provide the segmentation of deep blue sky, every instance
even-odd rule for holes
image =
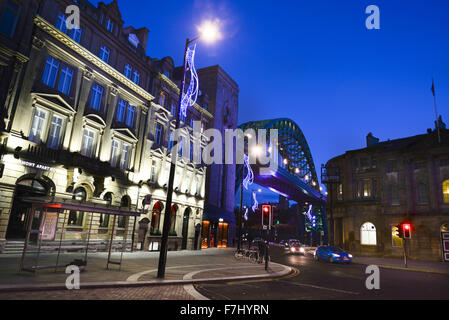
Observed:
[[[365,136],[371,131],[382,140],[391,139],[425,133],[435,119],[432,94],[430,90],[432,77],[435,77],[439,111],[449,125],[449,0],[406,1],[400,0],[350,0],[346,1],[336,0],[306,1],[302,0],[281,1],[227,0],[170,0],[158,1],[118,0],[125,24],[138,28],[145,25],[150,31],[148,51],[151,57],[173,56],[177,65],[181,64],[185,39],[196,35],[196,27],[206,17],[218,17],[223,23],[224,38],[218,44],[210,46],[200,43],[197,59],[198,67],[220,64],[240,86],[240,101],[239,122],[282,117],[290,117],[302,128],[313,154],[317,169],[331,158],[349,150],[365,147]],[[365,8],[371,4],[379,6],[381,14],[381,30],[367,30]]]

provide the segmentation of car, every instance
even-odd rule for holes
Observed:
[[[340,263],[352,263],[352,260],[353,256],[342,249],[338,247],[333,246],[329,246],[325,245],[327,246],[321,246],[316,249],[314,253],[314,259],[317,261],[322,260],[327,261],[331,263],[337,262]]]
[[[288,244],[288,253],[291,254],[300,254],[305,255],[305,249],[304,247],[299,241],[295,240],[290,240]]]

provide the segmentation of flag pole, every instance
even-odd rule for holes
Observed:
[[[434,80],[432,77],[432,88],[431,88],[434,98],[435,113],[436,117],[436,127],[438,135],[438,143],[441,144],[441,138],[440,134],[439,121],[437,107],[436,93],[435,90]]]

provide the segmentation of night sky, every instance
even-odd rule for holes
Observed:
[[[433,99],[431,91],[432,77],[435,77],[439,112],[449,125],[449,0],[405,1],[401,0],[339,1],[335,0],[307,1],[199,0],[191,1],[171,0],[157,1],[117,0],[125,23],[138,28],[145,26],[150,30],[148,53],[152,57],[172,56],[177,65],[181,65],[185,38],[197,36],[196,28],[205,18],[219,18],[223,26],[223,39],[215,45],[200,44],[197,57],[198,67],[220,64],[240,86],[240,101],[239,122],[285,117],[291,118],[302,128],[311,149],[317,170],[331,158],[349,150],[365,147],[365,136],[370,132],[382,140],[392,139],[424,133],[432,126],[435,119]],[[381,30],[367,30],[365,8],[373,3],[380,8]]]

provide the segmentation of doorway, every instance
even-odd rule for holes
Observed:
[[[188,239],[189,223],[191,211],[190,207],[189,209],[188,207],[185,211],[183,219],[182,236],[182,250],[186,250],[187,249]]]
[[[51,180],[46,181],[44,178],[38,179],[33,175],[27,175],[17,180],[13,198],[12,207],[9,219],[6,237],[7,240],[24,240],[26,236],[27,222],[30,214],[31,204],[22,202],[22,198],[37,197],[44,197],[49,195],[51,191],[55,190],[54,184],[52,184]]]

